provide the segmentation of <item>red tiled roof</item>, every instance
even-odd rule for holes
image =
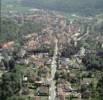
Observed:
[[[9,41],[11,42],[4,43],[2,46],[3,49],[8,49],[13,48],[14,44],[14,41]]]

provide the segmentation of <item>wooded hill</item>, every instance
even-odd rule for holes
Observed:
[[[35,8],[46,9],[60,11],[70,13],[75,13],[88,16],[102,13],[103,11],[103,0],[2,0],[2,4],[5,5],[5,4],[8,5],[8,4],[17,5],[15,6],[19,5],[18,7],[22,6],[23,7],[28,7],[33,8],[33,7]]]
[[[103,0],[22,0],[22,4],[25,6],[29,6],[39,8],[54,10],[66,12],[71,13],[78,13],[82,15],[92,15],[97,14],[103,12]]]

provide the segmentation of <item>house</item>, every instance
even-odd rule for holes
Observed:
[[[22,48],[21,49],[18,53],[18,55],[17,53],[18,57],[23,58],[26,54],[26,50]]]
[[[37,88],[37,95],[40,96],[48,96],[49,94],[49,87],[43,86],[41,86]]]
[[[100,51],[99,53],[98,51],[96,55],[100,57],[103,57],[103,51]]]
[[[26,76],[24,76],[23,79],[24,82],[27,82],[28,81],[28,77]]]
[[[40,97],[38,96],[36,96],[34,100],[40,100]]]
[[[24,35],[24,39],[28,40],[29,39],[33,38],[36,39],[37,35],[37,33],[31,33],[33,34],[29,34],[25,36]]]
[[[39,80],[41,81],[35,81],[35,85],[36,84],[39,86],[43,84],[43,81]]]
[[[91,84],[92,80],[91,78],[83,78],[82,83],[83,84],[87,85]]]
[[[63,95],[61,95],[57,98],[59,98],[59,100],[65,100],[65,96]]]
[[[34,49],[32,50],[36,49],[36,44],[37,44],[33,39],[29,41],[28,40],[27,47],[30,51],[31,50]]]
[[[15,43],[14,41],[9,41],[11,42],[4,43],[2,46],[3,49],[13,49],[13,47]]]

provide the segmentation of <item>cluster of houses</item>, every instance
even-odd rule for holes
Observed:
[[[57,15],[53,13],[47,13],[39,11],[39,13],[36,9],[36,13],[31,15],[25,16],[14,16],[14,18],[18,21],[25,19],[23,21],[28,20],[45,24],[45,26],[40,33],[32,33],[25,36],[22,36],[23,40],[22,39],[23,43],[18,49],[16,46],[16,42],[14,41],[7,42],[0,45],[0,69],[2,70],[1,66],[2,66],[6,67],[4,63],[4,59],[9,59],[7,60],[10,61],[12,60],[10,59],[14,59],[15,64],[12,66],[20,65],[24,65],[28,67],[26,68],[32,68],[30,69],[35,70],[35,74],[33,77],[33,78],[28,77],[28,75],[24,75],[23,82],[25,85],[25,86],[29,88],[30,93],[28,93],[25,95],[27,95],[34,98],[35,96],[35,100],[42,100],[43,97],[42,96],[46,97],[45,100],[48,100],[49,96],[49,90],[50,82],[49,80],[51,76],[51,69],[50,69],[54,47],[54,40],[55,36],[58,40],[58,44],[59,50],[60,52],[64,47],[64,46],[67,42],[68,44],[72,41],[70,40],[75,40],[76,38],[82,34],[81,31],[81,24],[80,22],[76,20],[72,21],[71,20],[67,22],[67,20],[64,16],[60,15]],[[58,56],[59,57],[57,60],[57,72],[58,76],[56,82],[57,82],[56,85],[57,100],[69,100],[72,95],[73,97],[74,95],[75,100],[81,100],[81,96],[80,89],[79,87],[76,88],[72,86],[72,83],[76,83],[76,81],[79,85],[80,81],[75,74],[75,72],[71,72],[71,69],[73,69],[71,66],[74,65],[73,59],[72,61],[68,58],[61,58]],[[74,67],[74,68],[75,71],[80,70],[80,67]],[[88,80],[83,79],[82,83],[85,81],[87,85],[88,81]],[[24,94],[25,94],[25,90],[21,92]],[[9,56],[7,58],[3,55]],[[31,79],[32,79],[33,82],[31,82]],[[60,53],[59,51],[58,55]],[[69,99],[65,99],[68,98],[70,98]],[[0,76],[1,78],[1,74]]]

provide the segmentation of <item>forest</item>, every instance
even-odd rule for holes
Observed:
[[[22,0],[22,4],[25,6],[30,6],[30,7],[32,6],[33,7],[47,9],[60,11],[70,13],[78,13],[78,14],[90,16],[93,15],[100,13],[103,11],[103,0]]]
[[[3,0],[2,5],[6,5],[11,4],[17,6],[18,4],[20,8],[20,6],[25,7],[34,8],[45,9],[58,11],[62,12],[71,13],[75,13],[81,15],[87,16],[91,16],[102,13],[103,11],[103,0]]]

